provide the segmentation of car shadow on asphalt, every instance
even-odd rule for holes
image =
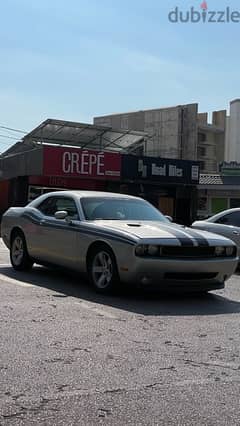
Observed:
[[[203,295],[197,294],[168,294],[164,293],[159,289],[146,289],[127,286],[123,286],[116,293],[109,295],[102,295],[95,293],[94,289],[89,285],[86,279],[75,274],[58,269],[47,268],[39,266],[35,266],[31,272],[16,272],[10,267],[0,267],[0,273],[9,278],[19,282],[33,285],[33,286],[45,288],[53,291],[52,297],[58,298],[71,297],[94,303],[99,304],[134,313],[152,316],[194,316],[229,314],[240,313],[240,302],[234,301],[227,298],[224,290]]]

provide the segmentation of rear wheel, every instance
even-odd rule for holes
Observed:
[[[25,238],[22,232],[18,231],[18,232],[14,233],[11,243],[10,252],[10,257],[11,263],[14,269],[20,271],[29,270],[33,267],[33,262],[29,256],[27,249]]]
[[[89,278],[96,291],[103,294],[107,293],[114,289],[119,284],[119,278],[118,274],[117,267],[114,255],[110,248],[104,245],[96,248],[92,253],[89,262],[88,270]]]

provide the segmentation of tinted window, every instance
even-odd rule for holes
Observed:
[[[46,199],[37,207],[44,215],[52,215],[52,214],[54,199],[55,198],[51,197]]]
[[[223,216],[216,221],[216,223],[224,224],[234,226],[240,227],[240,212],[232,212],[234,213],[230,213]]]
[[[60,198],[56,198],[56,202],[55,207],[56,209],[54,213],[57,211],[67,211],[69,216],[74,219],[78,219],[78,213],[75,201],[70,198],[58,197]]]
[[[81,200],[82,205],[86,220],[102,220],[100,219],[109,220],[140,220],[159,221],[169,223],[169,221],[156,209],[150,204],[144,201],[131,199],[97,198],[86,198]]]
[[[45,215],[50,216],[54,216],[55,212],[60,211],[67,211],[69,216],[73,219],[77,220],[79,218],[77,208],[75,202],[75,201],[70,198],[64,197],[50,197],[43,201],[38,207],[39,210]]]

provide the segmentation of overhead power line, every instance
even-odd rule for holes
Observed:
[[[0,134],[0,137],[9,139],[14,140],[20,141],[21,139],[22,138],[17,138],[12,136],[8,136],[3,134]],[[5,142],[0,142],[0,143],[4,143]]]
[[[15,132],[21,133],[23,134],[27,134],[28,132],[21,130],[5,126],[1,125],[0,124],[0,128],[3,129]]]

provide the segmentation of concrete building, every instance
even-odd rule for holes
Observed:
[[[227,118],[226,134],[225,147],[225,161],[230,162],[234,161],[240,163],[240,99],[234,99],[230,104],[230,114]]]
[[[197,114],[198,104],[190,104],[188,105],[181,105],[172,107],[118,114],[103,116],[94,118],[94,124],[108,126],[115,128],[137,130],[147,132],[148,135],[151,135],[146,144],[142,146],[138,153],[148,156],[179,159],[196,160],[197,156]]]
[[[109,115],[94,118],[94,124],[108,126],[127,130],[129,129],[147,132],[151,136],[145,143],[138,147],[136,154],[157,157],[201,161],[201,171],[204,173],[214,173],[218,172],[218,163],[224,162],[224,148],[226,121],[226,110],[213,112],[212,124],[208,122],[208,113],[198,114],[198,103],[193,104],[183,105],[172,107]]]
[[[212,121],[210,124],[208,121],[208,113],[198,113],[198,130],[197,153],[197,159],[201,164],[201,169],[202,173],[215,173],[219,171],[219,164],[224,161],[225,142],[226,122],[226,110],[212,112]]]

